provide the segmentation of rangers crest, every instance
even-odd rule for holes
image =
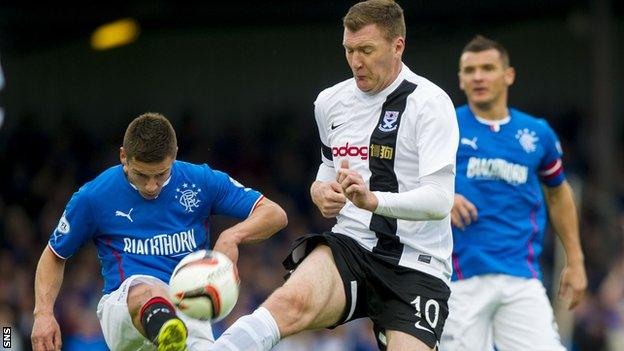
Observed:
[[[195,197],[201,192],[201,189],[197,187],[193,183],[190,188],[187,183],[182,184],[182,189],[178,188],[176,190],[177,193],[175,197],[177,199],[179,199],[179,203],[184,207],[186,212],[194,212],[193,209],[198,208],[201,201]]]
[[[516,138],[520,143],[522,147],[527,153],[533,153],[536,149],[536,144],[539,139],[534,131],[530,131],[526,128],[518,130],[516,134]]]

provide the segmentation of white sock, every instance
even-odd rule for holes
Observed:
[[[236,351],[268,351],[279,342],[280,338],[279,330],[276,321],[268,310],[264,307],[260,307],[251,314],[241,317],[218,338],[212,346],[211,350]]]

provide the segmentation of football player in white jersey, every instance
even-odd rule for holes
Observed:
[[[284,285],[276,290],[254,313],[238,320],[217,340],[211,350],[269,350],[282,338],[304,330],[333,327],[357,318],[367,317],[372,319],[379,348],[391,350],[431,350],[436,348],[448,313],[447,302],[450,292],[452,238],[449,217],[453,197],[455,155],[458,144],[458,130],[452,103],[446,93],[428,80],[413,73],[401,60],[405,45],[405,25],[402,9],[393,0],[370,0],[353,5],[344,19],[343,47],[354,77],[322,91],[315,102],[315,115],[322,146],[322,161],[315,181],[310,190],[313,201],[325,217],[338,219],[331,232],[307,235],[297,240],[283,265],[292,272]]]
[[[469,104],[456,108],[460,131],[460,146],[457,153],[456,195],[451,217],[454,235],[452,293],[449,303],[450,313],[441,346],[443,351],[500,350],[563,350],[556,327],[551,306],[541,281],[539,261],[547,220],[551,221],[566,251],[566,266],[561,274],[560,295],[571,294],[570,309],[583,298],[587,282],[579,236],[576,209],[571,189],[565,178],[558,138],[545,120],[533,117],[507,105],[508,89],[514,81],[515,73],[509,62],[508,52],[501,44],[478,35],[462,51],[459,68],[460,87],[466,95]]]
[[[61,350],[61,338],[59,326],[52,311],[61,285],[66,260],[86,242],[91,241],[96,245],[104,279],[104,295],[98,304],[97,313],[107,345],[112,350],[170,351],[185,350],[204,350],[213,340],[210,323],[189,318],[176,310],[170,301],[167,283],[175,266],[186,254],[209,247],[211,237],[206,225],[212,213],[238,218],[242,221],[220,233],[214,249],[222,252],[236,263],[238,256],[238,243],[262,241],[286,225],[286,215],[281,208],[258,192],[244,187],[224,173],[211,169],[207,164],[199,165],[175,160],[177,152],[177,141],[174,129],[168,120],[160,114],[146,113],[131,122],[126,131],[120,153],[121,164],[112,167],[81,187],[71,198],[39,261],[36,272],[34,322],[31,338],[34,350]]]

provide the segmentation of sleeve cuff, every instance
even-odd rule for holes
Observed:
[[[384,193],[385,192],[377,191],[373,191],[373,194],[376,196],[378,203],[377,207],[373,213],[380,215],[385,215],[387,212],[387,199]]]
[[[50,249],[57,257],[61,259],[65,260],[68,258],[61,256],[48,242],[48,245],[47,245]]]

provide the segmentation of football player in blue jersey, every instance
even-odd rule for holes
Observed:
[[[98,305],[97,312],[107,344],[113,350],[164,350],[205,349],[212,343],[213,337],[209,322],[194,320],[176,311],[168,297],[167,284],[174,267],[188,253],[209,247],[210,241],[207,222],[213,213],[239,218],[243,221],[221,232],[213,249],[224,253],[236,264],[238,257],[238,244],[263,241],[285,226],[287,221],[286,214],[279,206],[256,191],[245,187],[224,173],[203,165],[192,164],[176,160],[177,146],[175,131],[167,119],[160,114],[146,113],[131,122],[126,131],[120,153],[121,164],[110,168],[80,188],[71,198],[39,261],[35,279],[35,295],[34,324],[31,338],[34,350],[61,350],[61,337],[59,327],[52,311],[62,282],[65,261],[90,239],[96,245],[104,279],[104,294]]]
[[[507,50],[498,43],[478,35],[463,50],[459,65],[460,88],[466,93],[468,104],[456,109],[460,133],[460,143],[457,155],[456,193],[452,213],[454,247],[452,260],[454,268],[449,305],[450,313],[442,340],[441,350],[536,350],[562,350],[551,306],[541,281],[539,261],[546,224],[549,217],[566,251],[566,265],[561,275],[559,297],[570,297],[569,308],[574,308],[584,296],[587,282],[579,236],[577,215],[572,191],[564,175],[558,138],[546,121],[507,106],[508,88],[514,83],[515,71],[510,65]]]

